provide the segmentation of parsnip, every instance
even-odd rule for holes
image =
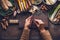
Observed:
[[[2,28],[6,30],[7,29],[6,25],[5,25],[2,23],[1,22]]]
[[[8,7],[12,7],[13,6],[11,2],[9,0],[5,0],[5,2]]]
[[[6,5],[5,0],[1,0],[2,3],[1,4],[3,8],[3,9],[8,10],[10,8]]]

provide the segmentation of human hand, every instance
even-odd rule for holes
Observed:
[[[32,21],[31,20],[32,16],[28,17],[25,21],[25,27],[23,28],[28,29],[31,24]]]
[[[34,22],[39,29],[42,30],[44,29],[44,22],[43,21],[38,19],[34,19]]]

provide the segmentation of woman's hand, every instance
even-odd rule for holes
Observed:
[[[36,19],[35,18],[34,22],[37,26],[39,29],[40,33],[44,40],[52,40],[52,38],[48,30],[45,30],[44,26],[44,22],[42,20]]]
[[[44,30],[44,22],[43,21],[38,19],[34,19],[34,22],[39,29],[40,30]]]
[[[25,25],[24,29],[28,29],[31,24],[32,20],[31,22],[32,16],[31,16],[29,17],[25,20]]]

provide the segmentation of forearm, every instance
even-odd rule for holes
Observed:
[[[29,37],[30,29],[24,29],[21,37],[20,40],[29,40]]]
[[[44,40],[52,40],[52,38],[48,30],[41,30],[40,32]]]

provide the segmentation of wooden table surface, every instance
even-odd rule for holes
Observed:
[[[21,36],[23,29],[25,21],[25,19],[31,15],[30,13],[24,12],[26,13],[22,13],[18,15],[15,17],[14,17],[11,15],[9,19],[18,19],[19,20],[19,24],[18,25],[14,24],[10,24],[8,28],[6,29],[8,30],[3,30],[1,26],[0,27],[0,40],[19,40],[19,39]],[[40,13],[38,14],[37,12],[37,15],[34,15],[34,18],[40,19],[44,21],[45,23],[45,27],[50,28],[47,30],[49,30],[54,40],[59,40],[60,34],[60,25],[54,25],[48,21],[48,13]],[[37,29],[33,24],[32,27],[29,29],[31,29],[30,36],[30,40],[43,40]]]
[[[9,19],[18,19],[19,20],[19,24],[15,25],[14,24],[10,24],[6,31],[1,29],[0,30],[0,34],[1,40],[3,39],[4,40],[10,40],[17,39],[15,40],[19,39],[22,33],[23,27],[24,27],[25,19],[31,15],[32,14],[25,12],[27,13],[22,13],[18,15],[14,18],[12,15]],[[38,30],[37,30],[35,25],[34,24],[30,25],[33,26],[29,29],[32,29],[31,32],[30,36],[31,34],[30,40],[37,40],[38,39],[39,40],[40,39]],[[48,20],[46,15],[43,14],[45,13],[37,13],[32,17],[43,20],[45,24],[45,27],[48,27]]]

